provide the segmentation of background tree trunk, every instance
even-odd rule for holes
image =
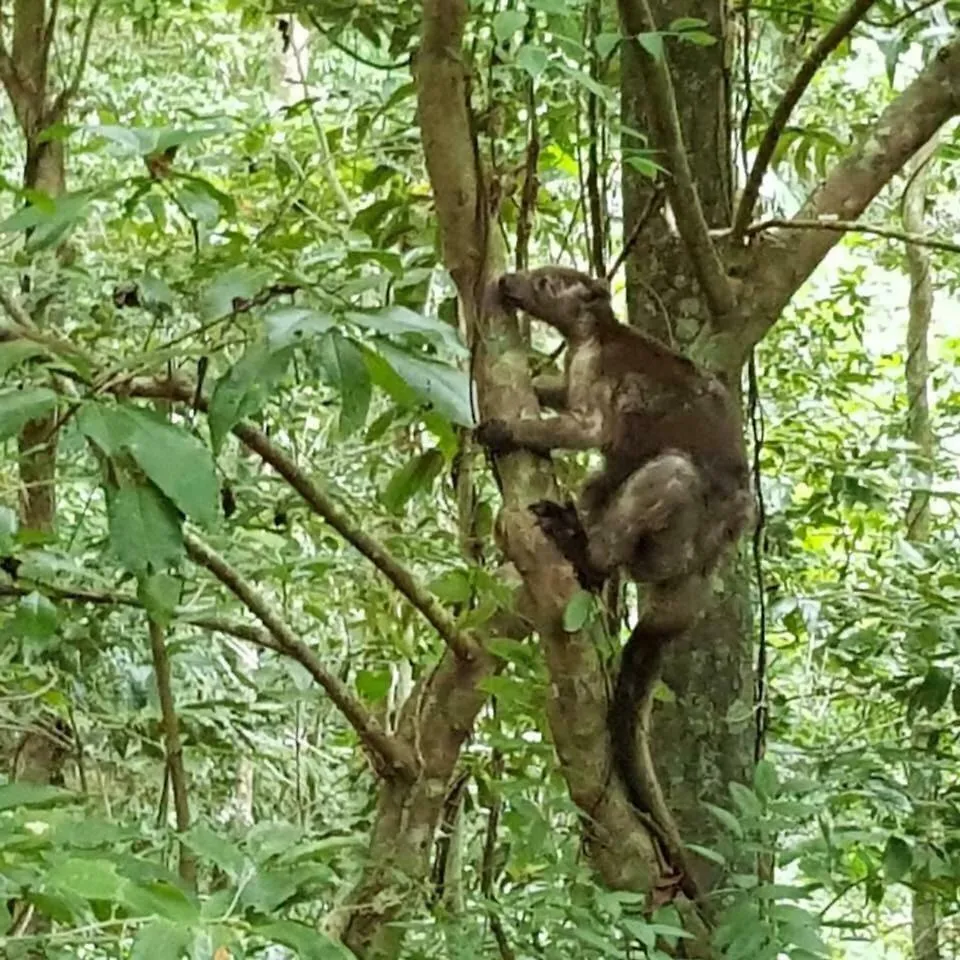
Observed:
[[[725,572],[723,591],[699,625],[671,647],[662,678],[677,697],[674,703],[659,702],[654,710],[652,750],[664,790],[686,840],[709,846],[716,840],[717,824],[702,808],[700,800],[724,804],[729,780],[751,783],[754,751],[752,647],[748,598],[750,573],[745,566]],[[680,123],[694,179],[709,226],[722,227],[731,223],[733,174],[730,141],[730,100],[725,58],[728,47],[723,4],[664,0],[651,4],[655,20],[661,29],[682,16],[705,19],[717,43],[708,47],[670,42],[668,53]],[[665,211],[650,219],[626,261],[628,321],[679,347],[687,346],[709,318],[689,257]],[[649,55],[634,44],[623,44],[622,95],[623,124],[635,130],[651,129],[650,98],[638,59]],[[653,188],[651,181],[626,162],[623,166],[624,235],[628,237],[650,203]],[[723,370],[729,382],[739,382],[740,369]],[[670,743],[669,751],[657,746]]]

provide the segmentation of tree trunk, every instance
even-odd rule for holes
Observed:
[[[713,846],[717,835],[717,822],[704,811],[701,800],[723,805],[728,798],[727,785],[731,780],[750,783],[754,751],[752,653],[748,596],[749,571],[744,566],[726,571],[723,590],[697,628],[671,647],[662,678],[676,696],[675,702],[656,704],[652,733],[652,750],[665,793],[685,838],[702,845]],[[688,0],[663,0],[652,5],[655,19],[660,28],[683,16],[707,19],[708,29],[720,42],[708,47],[668,42],[668,53],[681,129],[706,220],[712,228],[729,225],[732,214],[732,170],[724,4],[699,4]],[[666,214],[661,212],[644,229],[626,262],[629,322],[678,347],[687,346],[709,318],[689,258]],[[637,130],[651,129],[650,100],[638,59],[649,55],[634,44],[623,45],[622,106],[623,124]],[[629,236],[650,202],[653,185],[629,164],[623,164],[624,236]],[[723,370],[729,382],[739,382],[739,368]],[[703,880],[710,884],[705,861]]]

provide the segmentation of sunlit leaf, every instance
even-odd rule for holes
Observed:
[[[349,340],[333,329],[320,341],[319,356],[328,381],[339,393],[341,401],[341,409],[339,421],[339,433],[344,438],[362,428],[366,420],[372,394],[372,382],[361,351]]]
[[[11,388],[0,392],[0,441],[15,436],[26,423],[32,420],[39,419],[48,414],[56,407],[57,395],[49,388],[37,387],[23,389]]]

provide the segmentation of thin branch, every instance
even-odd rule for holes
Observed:
[[[82,43],[72,80],[58,95],[55,100],[48,119],[49,124],[58,122],[72,102],[78,92],[88,61],[93,31],[98,13],[102,4],[102,0],[94,0],[86,21]]]
[[[272,636],[281,650],[297,660],[326,692],[355,730],[378,770],[384,776],[409,778],[415,776],[416,768],[413,758],[398,741],[388,735],[378,722],[344,683],[327,671],[313,650],[298,637],[290,627],[272,608],[265,598],[217,553],[195,535],[185,531],[184,540],[188,554],[197,564],[206,568],[262,623]]]
[[[233,433],[246,445],[277,471],[301,496],[307,504],[347,541],[376,566],[425,618],[460,659],[470,661],[477,655],[476,641],[460,628],[438,600],[375,538],[361,530],[335,501],[324,492],[283,452],[274,445],[264,433],[248,423],[242,422],[233,428]],[[195,390],[184,378],[169,379],[138,378],[123,387],[131,394],[144,397],[165,398],[192,404]],[[206,413],[208,403],[202,397],[196,406]]]
[[[111,606],[143,609],[143,602],[131,594],[114,593],[76,588],[60,588],[47,583],[20,582],[16,584],[0,584],[0,597],[24,597],[36,592],[59,601],[83,603],[98,606]],[[196,627],[209,632],[221,633],[272,651],[287,654],[266,630],[241,621],[219,616],[208,616],[194,615],[183,609],[178,609],[173,612],[177,622]]]
[[[638,52],[638,65],[651,101],[650,117],[657,136],[657,147],[665,151],[670,167],[669,195],[678,230],[686,248],[709,308],[718,326],[729,326],[736,315],[736,303],[733,290],[711,238],[687,157],[670,74],[665,55],[655,58],[641,48]],[[647,33],[657,33],[657,27],[647,0],[617,0],[624,33],[631,38]]]
[[[160,624],[151,617],[148,622],[155,678],[160,705],[167,769],[173,791],[177,830],[182,835],[190,829],[190,814],[182,746],[173,693],[170,663],[164,631]],[[196,860],[181,835],[179,843],[179,873],[182,880],[192,889],[196,889]]]
[[[411,59],[410,55],[400,60],[388,63],[375,61],[367,58],[350,48],[337,37],[333,36],[319,21],[318,17],[312,11],[307,10],[303,12],[313,27],[333,46],[349,57],[366,66],[381,71],[393,71],[407,67]]]
[[[826,218],[843,223],[855,223],[869,204],[948,120],[960,113],[960,36],[936,51],[913,81],[889,104],[847,155],[830,171],[820,186],[810,195],[792,223],[815,222],[818,228],[791,230],[788,225],[759,240],[743,278],[740,299],[750,305],[750,313],[742,318],[742,328],[725,344],[717,345],[724,364],[741,362],[781,314],[785,306],[838,241],[840,227],[820,227]]]
[[[662,183],[657,185],[650,197],[646,207],[637,220],[630,234],[617,257],[607,272],[606,276],[607,282],[611,281],[637,242],[645,226],[660,208],[665,198],[665,188]]]
[[[759,147],[743,191],[733,222],[732,237],[736,243],[744,236],[759,195],[762,181],[784,129],[795,106],[826,59],[851,32],[876,0],[854,0],[829,31],[822,36],[803,63],[775,110]]]
[[[745,235],[750,236],[775,228],[789,230],[822,230],[840,233],[860,233],[905,243],[909,245],[956,253],[960,253],[960,244],[930,237],[924,234],[911,233],[879,225],[839,220],[793,220],[773,218],[750,225],[745,231]]]

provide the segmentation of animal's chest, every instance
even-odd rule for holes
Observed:
[[[578,345],[568,353],[566,368],[568,391],[568,404],[570,411],[576,415],[587,417],[603,416],[608,412],[611,398],[609,385],[601,374],[601,352],[598,344],[591,341]]]

